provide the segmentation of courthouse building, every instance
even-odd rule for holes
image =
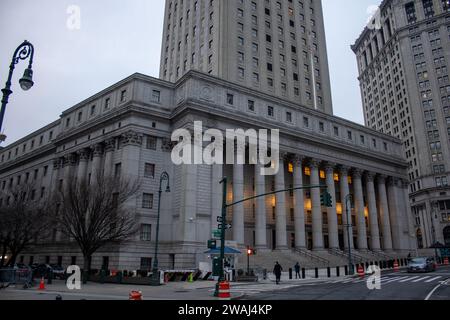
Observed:
[[[44,195],[73,174],[80,179],[99,172],[141,179],[142,187],[134,201],[140,233],[122,244],[102,249],[93,256],[93,266],[131,270],[151,268],[155,241],[159,177],[164,170],[170,174],[171,193],[163,193],[161,201],[160,265],[170,269],[193,268],[208,260],[206,244],[217,227],[217,217],[221,215],[222,193],[220,181],[225,175],[229,179],[228,201],[237,200],[272,191],[305,185],[326,185],[333,198],[333,207],[322,207],[318,189],[282,193],[229,208],[228,219],[232,226],[225,236],[238,247],[252,246],[268,257],[279,252],[298,260],[317,257],[331,261],[350,245],[359,256],[380,260],[388,255],[406,255],[417,246],[408,201],[408,165],[399,139],[334,116],[332,110],[321,1],[167,0],[160,79],[134,74],[63,112],[57,121],[0,150],[0,188],[7,188],[27,179],[36,180],[36,193]],[[174,165],[171,160],[171,134],[178,128],[192,129],[195,121],[202,121],[204,129],[280,129],[280,171],[274,176],[262,176],[257,165]],[[75,245],[60,235],[55,226],[52,238],[23,252],[22,261],[80,264],[82,258]],[[353,201],[345,201],[350,194]]]

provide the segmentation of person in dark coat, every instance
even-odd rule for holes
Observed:
[[[301,279],[300,272],[300,268],[301,270],[300,265],[298,261],[294,267],[295,271],[295,275],[296,279]]]
[[[274,267],[274,268],[273,272],[276,278],[276,284],[278,285],[280,283],[282,270],[283,270],[282,266],[280,265],[278,261],[277,261]]]

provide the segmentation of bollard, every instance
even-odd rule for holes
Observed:
[[[339,277],[340,277],[340,267],[336,267],[336,276]]]
[[[47,274],[47,284],[52,284],[53,276],[53,272],[51,269]]]
[[[316,279],[319,278],[319,269],[317,268],[315,268],[315,277]]]
[[[329,267],[327,267],[327,277],[330,278],[331,278],[331,268]]]
[[[304,268],[302,268],[302,279],[306,279],[306,269]]]
[[[345,266],[344,268],[345,276],[348,276],[349,274],[348,266]]]
[[[289,268],[289,279],[292,280],[293,278],[293,269],[291,268]]]

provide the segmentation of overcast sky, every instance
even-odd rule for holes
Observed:
[[[4,87],[12,54],[17,46],[25,39],[33,43],[35,47],[34,76],[35,86],[28,92],[22,91],[17,83],[27,65],[22,61],[16,68],[13,80],[13,94],[8,105],[3,128],[8,137],[7,144],[11,143],[57,119],[61,112],[112,84],[136,72],[158,77],[164,6],[164,0],[0,0],[0,88]],[[359,35],[369,16],[367,10],[369,6],[378,5],[382,0],[323,0],[333,97],[335,115],[363,124],[363,116],[357,74],[356,60],[350,46]],[[81,10],[81,29],[71,30],[66,26],[70,15],[66,12],[71,5],[77,5]]]

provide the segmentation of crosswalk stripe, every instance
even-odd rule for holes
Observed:
[[[441,278],[442,278],[442,276],[438,276],[436,277],[431,279],[424,282],[428,283],[432,282]]]
[[[405,282],[406,282],[419,278],[419,276],[415,276],[413,277],[409,277],[406,279],[398,281],[402,283]]]
[[[386,284],[396,281],[400,280],[404,280],[406,278],[410,278],[408,277],[402,277],[395,279],[391,279],[385,282],[384,284]]]
[[[418,282],[425,280],[431,277],[429,276],[424,276],[426,277],[422,277],[416,280],[412,281],[413,282],[415,283]]]

